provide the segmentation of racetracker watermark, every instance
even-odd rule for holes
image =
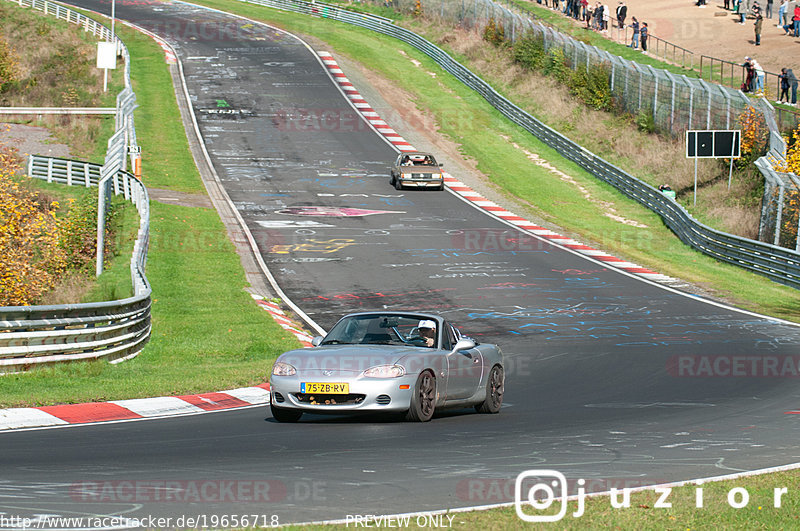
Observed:
[[[449,528],[453,526],[453,522],[455,515],[450,514],[428,513],[421,513],[416,515],[392,515],[388,516],[351,514],[346,515],[345,522],[346,527],[367,528],[407,528],[411,527],[424,528]]]
[[[469,251],[480,251],[489,252],[493,251],[526,252],[546,250],[550,246],[547,242],[514,229],[503,230],[486,228],[487,229],[470,229],[461,231],[451,237],[451,243],[453,248]]]
[[[251,503],[270,503],[288,501],[296,503],[303,502],[321,502],[326,500],[325,491],[326,483],[321,481],[296,481],[288,483],[277,480],[109,480],[107,481],[84,481],[73,483],[69,488],[70,497],[76,502],[107,503],[132,503],[155,502],[178,503],[215,503],[228,502]]]
[[[577,502],[576,510],[572,513],[572,517],[578,518],[584,515],[586,498],[592,495],[586,492],[586,480],[582,479],[575,480],[577,494],[570,496],[567,478],[559,471],[548,469],[534,469],[522,472],[516,477],[514,493],[514,503],[516,512],[519,518],[527,522],[552,522],[561,520],[567,514],[568,502],[573,500]],[[632,488],[610,488],[609,493],[609,504],[614,509],[631,508]],[[744,487],[734,487],[727,491],[726,502],[732,509],[741,509],[747,507],[750,502],[750,493]],[[669,509],[673,507],[671,496],[673,488],[669,486],[653,486],[652,490],[658,497],[653,505],[654,509]],[[699,480],[694,483],[694,508],[701,509],[705,507],[703,481]],[[777,509],[782,507],[783,497],[790,491],[785,487],[777,487],[773,489],[771,502],[773,507]]]
[[[800,378],[800,355],[674,355],[667,359],[666,368],[669,375],[675,377],[739,377],[762,378]]]

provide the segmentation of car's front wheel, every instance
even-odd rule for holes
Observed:
[[[431,371],[427,370],[419,375],[415,384],[410,406],[406,416],[407,421],[426,422],[432,418],[435,409],[436,393],[436,380],[434,375]]]
[[[277,407],[271,404],[270,407],[273,418],[279,422],[293,423],[298,421],[302,417],[303,412],[299,410],[283,408]]]
[[[403,186],[399,178],[396,178],[394,182],[394,186],[396,190],[402,190],[403,188]]]
[[[504,372],[502,366],[494,365],[489,374],[486,387],[486,395],[483,402],[475,406],[476,410],[481,413],[498,413],[502,406],[504,390]]]

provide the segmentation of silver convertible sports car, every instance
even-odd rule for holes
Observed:
[[[501,409],[504,390],[504,374],[503,355],[497,345],[479,344],[464,336],[441,316],[430,314],[379,311],[345,315],[324,337],[313,338],[315,348],[294,350],[282,354],[274,364],[271,379],[271,413],[280,422],[297,422],[304,412],[322,413],[377,412],[405,413],[407,420],[429,421],[437,409],[474,406],[479,412],[496,413]]]

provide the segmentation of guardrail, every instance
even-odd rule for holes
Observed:
[[[129,146],[136,146],[133,112],[136,106],[135,96],[130,87],[130,59],[127,49],[106,27],[68,8],[42,0],[13,0],[22,7],[30,7],[80,25],[100,38],[117,41],[125,63],[124,70],[125,87],[116,98],[116,130],[109,142],[104,165],[33,155],[28,158],[28,176],[72,186],[99,186],[98,201],[100,207],[98,237],[101,250],[104,218],[102,211],[106,190],[122,195],[136,206],[140,219],[139,228],[130,263],[130,269],[134,295],[128,298],[106,302],[63,305],[6,307],[0,308],[0,372],[21,371],[35,366],[60,362],[103,358],[113,363],[131,358],[140,352],[149,339],[151,330],[151,289],[145,275],[145,269],[149,239],[149,200],[145,185],[124,169]]]
[[[32,107],[0,107],[0,115],[42,115],[46,114],[63,115],[103,115],[116,114],[117,108],[92,107],[82,108]]]
[[[511,121],[522,127],[568,159],[573,161],[598,178],[612,185],[624,194],[659,214],[670,229],[684,242],[707,255],[752,271],[800,290],[800,256],[799,252],[717,231],[697,221],[679,204],[667,198],[656,189],[597,156],[541,122],[505,98],[479,77],[455,60],[447,53],[422,37],[382,17],[347,11],[336,6],[301,0],[239,0],[244,2],[341,21],[396,38],[414,47],[429,56],[441,67],[479,94]]]

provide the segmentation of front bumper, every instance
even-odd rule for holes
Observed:
[[[329,377],[313,376],[309,377],[291,376],[273,376],[270,381],[271,392],[270,394],[271,404],[277,407],[289,409],[300,409],[311,412],[326,413],[357,411],[383,411],[400,412],[409,410],[411,398],[416,381],[416,375],[408,375],[398,378],[345,378],[333,376]],[[301,393],[301,382],[340,383],[349,383],[349,395],[313,395],[314,404],[310,395]],[[400,386],[408,386],[402,390]]]
[[[438,188],[442,186],[444,182],[443,176],[434,176],[430,178],[420,178],[401,175],[398,180],[402,186],[408,187],[427,188]]]

